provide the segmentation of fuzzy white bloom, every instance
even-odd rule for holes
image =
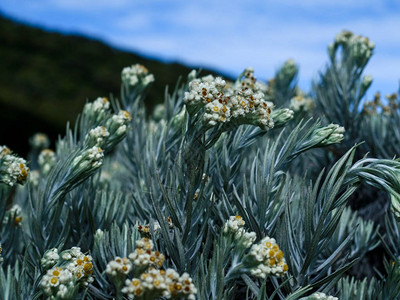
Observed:
[[[152,240],[148,238],[143,238],[136,241],[136,247],[139,248],[146,250],[152,250],[154,246],[154,244]]]
[[[242,74],[233,86],[228,86],[225,80],[219,77],[215,78],[211,75],[198,79],[192,80],[189,84],[189,91],[184,93],[184,101],[189,111],[194,110],[198,107],[204,107],[205,109],[203,117],[203,121],[206,125],[211,126],[224,123],[235,122],[234,124],[251,124],[259,126],[265,130],[273,127],[273,121],[270,117],[272,107],[264,99],[264,93],[267,89],[266,85],[260,82],[253,76],[254,70],[248,67]]]
[[[193,283],[191,278],[188,273],[184,273],[180,276],[174,269],[160,270],[151,267],[147,272],[142,273],[138,278],[134,278],[131,280],[126,280],[125,286],[122,290],[123,293],[127,294],[129,298],[133,298],[136,296],[151,294],[154,299],[162,296],[168,299],[175,298],[185,298],[190,300],[194,300],[197,290]]]
[[[2,247],[0,242],[0,263],[4,262],[3,261],[3,258],[1,254],[2,254]]]
[[[128,111],[120,110],[118,114],[119,115],[115,115],[112,117],[115,122],[119,124],[125,124],[129,122],[132,118],[132,117]]]
[[[245,221],[243,219],[240,215],[235,215],[237,216],[230,216],[229,220],[225,222],[224,226],[223,227],[223,231],[224,233],[233,232],[237,232],[239,228],[243,227],[245,225]]]
[[[110,112],[110,103],[108,99],[104,97],[98,97],[97,99],[92,102],[86,103],[84,107],[83,113],[86,117],[96,121],[97,122],[99,122],[105,118]]]
[[[67,269],[71,272],[79,283],[86,286],[95,280],[92,276],[93,270],[92,257],[81,252],[81,249],[78,247],[73,247],[69,250],[63,251],[60,256],[65,260],[70,261],[67,265]]]
[[[336,35],[335,39],[335,43],[340,44],[348,43],[349,41],[354,35],[351,31],[346,30],[342,30],[341,32]]]
[[[356,60],[356,63],[360,65],[364,65],[369,59],[372,56],[375,45],[369,38],[363,36],[357,35],[349,31],[344,30],[337,35],[333,44],[330,45],[328,50],[331,57],[334,57],[335,52],[339,45],[343,47],[343,48],[347,53],[349,55]]]
[[[99,126],[95,128],[90,130],[88,134],[86,135],[85,140],[85,144],[89,146],[102,146],[104,141],[105,141],[110,134],[106,128],[107,127],[101,126]]]
[[[146,267],[150,265],[160,268],[165,260],[165,256],[161,253],[157,251],[153,251],[148,249],[147,250],[143,248],[137,248],[133,252],[129,254],[129,257],[137,267]]]
[[[6,147],[1,148],[0,163],[0,181],[10,186],[14,186],[16,183],[23,184],[25,183],[28,177],[29,173],[29,169],[26,165],[26,161],[23,159],[18,157],[11,154],[4,154],[8,152]]]
[[[127,275],[132,269],[132,264],[128,258],[126,258],[116,257],[116,258],[108,263],[105,272],[112,277],[123,276]]]
[[[46,270],[47,269],[54,266],[58,261],[60,257],[58,253],[58,249],[57,248],[53,248],[51,249],[46,251],[41,260],[41,264],[42,268]]]
[[[93,167],[97,167],[101,165],[102,164],[102,160],[104,155],[102,149],[98,147],[95,146],[88,150],[88,158],[93,162],[92,165]]]
[[[110,104],[109,100],[105,97],[99,97],[90,105],[92,105],[91,107],[93,111],[104,111],[109,109],[110,108]]]
[[[132,117],[128,111],[120,110],[118,114],[114,115],[109,119],[107,121],[106,126],[108,129],[110,135],[109,142],[113,143],[114,142],[119,139],[125,134],[127,130],[127,126],[131,120],[133,118]]]
[[[104,156],[103,151],[100,147],[94,146],[93,147],[87,150],[86,150],[80,155],[75,158],[72,163],[73,166],[79,168],[83,168],[85,169],[89,167],[96,168],[100,167],[102,165],[103,159]]]
[[[143,80],[143,85],[146,85],[150,84],[150,83],[155,81],[154,75],[152,74],[148,74],[150,75],[145,76]]]
[[[68,270],[60,267],[56,267],[47,271],[47,272],[43,277],[41,281],[40,285],[43,290],[45,294],[51,298],[64,299],[70,299],[73,295],[75,291],[76,283],[73,274]]]
[[[141,296],[144,292],[144,288],[140,280],[136,278],[134,278],[131,280],[127,279],[125,282],[125,286],[122,290],[121,289],[122,293],[127,294],[130,299],[132,299],[136,296]]]
[[[297,95],[290,100],[290,109],[291,109],[296,112],[300,111],[304,111],[306,112],[312,110],[312,109],[314,106],[313,100],[311,98],[305,97],[306,96],[302,93],[301,93]]]
[[[141,83],[144,87],[145,86],[149,84],[154,81],[154,76],[153,74],[149,74],[148,69],[143,66],[139,64],[136,64],[129,67],[126,67],[122,70],[121,74],[121,78],[123,82],[125,84],[133,86]]]
[[[47,135],[43,133],[37,133],[30,138],[30,143],[33,148],[38,149],[43,149],[49,147],[50,143],[50,141]]]
[[[38,160],[39,165],[43,174],[47,174],[54,166],[56,162],[56,155],[54,151],[50,149],[43,149],[39,155]]]
[[[237,215],[235,216],[230,216],[229,220],[225,222],[225,223],[222,229],[225,235],[226,234],[232,234],[237,242],[244,246],[245,248],[249,248],[254,242],[256,239],[256,233],[254,232],[250,232],[246,231],[243,227],[245,225],[245,221],[243,220],[241,216]]]
[[[281,276],[285,275],[288,269],[283,253],[276,242],[276,240],[267,236],[263,239],[258,244],[254,244],[251,248],[249,252],[250,258],[256,263],[255,267],[251,269],[251,275],[262,278],[266,278],[268,275]]]

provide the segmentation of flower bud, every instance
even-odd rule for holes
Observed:
[[[271,118],[272,118],[274,123],[274,127],[277,128],[285,125],[288,121],[292,119],[294,115],[294,113],[292,110],[285,108],[281,109],[273,110],[271,114]]]

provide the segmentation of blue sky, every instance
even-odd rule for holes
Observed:
[[[326,47],[343,28],[367,36],[376,44],[375,53],[366,70],[366,74],[372,75],[374,82],[367,96],[371,99],[374,92],[379,89],[384,95],[398,90],[400,75],[400,1],[358,0],[288,0],[266,1],[208,0],[202,1],[178,0],[174,1],[158,0],[0,0],[0,11],[11,17],[53,30],[69,33],[78,33],[98,38],[112,45],[137,52],[166,61],[178,61],[194,66],[206,66],[236,77],[247,66],[255,67],[256,76],[262,79],[272,77],[276,69],[288,58],[294,59],[300,65],[300,86],[308,90],[312,79],[318,77],[318,71],[322,70],[327,61]]]

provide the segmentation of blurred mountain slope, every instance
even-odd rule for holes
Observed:
[[[153,106],[163,100],[166,85],[173,89],[179,76],[186,77],[192,68],[176,63],[165,63],[113,48],[97,40],[77,35],[69,35],[53,32],[48,32],[42,29],[19,23],[4,16],[0,13],[0,145],[4,144],[22,155],[27,152],[28,138],[38,130],[49,134],[54,141],[58,134],[63,134],[67,120],[74,123],[77,115],[81,110],[86,100],[93,100],[100,96],[108,96],[112,94],[118,97],[120,88],[120,73],[123,67],[138,63],[144,65],[155,75],[156,81],[149,92],[146,102],[150,112]],[[205,74],[214,72],[204,70]]]

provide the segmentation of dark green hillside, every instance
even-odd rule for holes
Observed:
[[[54,139],[59,133],[63,133],[67,121],[74,121],[86,100],[92,100],[99,96],[119,95],[120,83],[120,72],[123,67],[137,63],[143,64],[155,75],[156,81],[150,91],[147,99],[149,110],[156,103],[162,101],[166,84],[173,87],[179,76],[187,74],[191,69],[178,63],[166,64],[130,53],[115,49],[99,41],[76,35],[67,35],[51,32],[21,24],[0,16],[0,145],[6,144],[16,152],[23,154],[27,152],[29,136],[38,131],[46,132]]]

